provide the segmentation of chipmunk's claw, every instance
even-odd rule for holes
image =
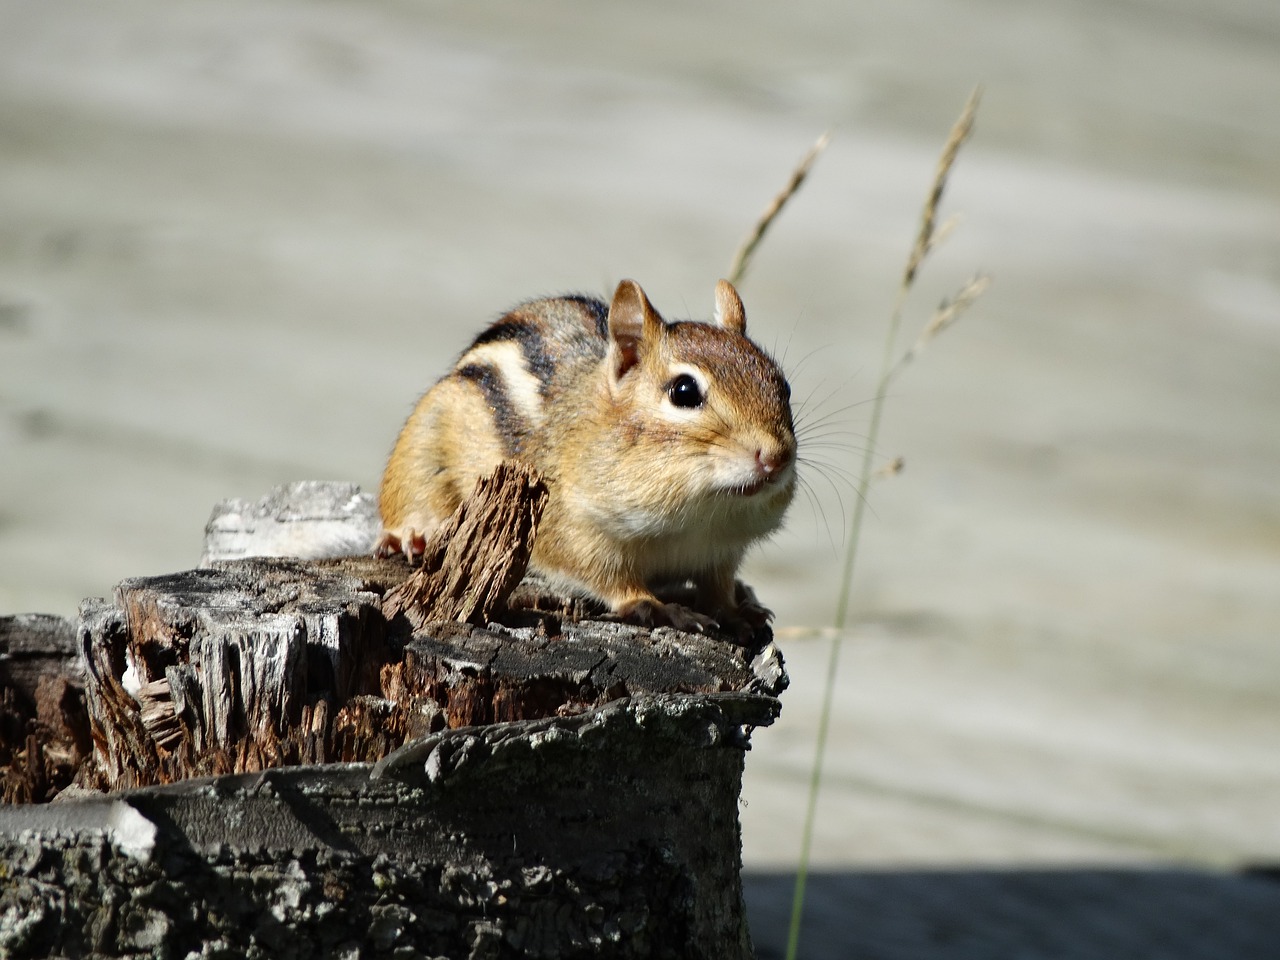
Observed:
[[[381,558],[390,558],[402,554],[409,564],[413,565],[421,560],[425,552],[426,538],[424,534],[414,530],[409,530],[404,537],[390,531],[384,531],[375,545],[374,556]]]
[[[627,602],[615,612],[620,621],[648,627],[669,626],[685,632],[704,634],[719,629],[720,625],[715,619],[696,612],[680,604],[672,603],[664,603],[655,599],[644,598]]]
[[[401,546],[400,539],[395,535],[388,531],[384,531],[375,544],[373,552],[374,556],[381,559],[386,559],[398,554],[401,552]]]

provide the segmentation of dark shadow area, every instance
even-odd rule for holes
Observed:
[[[1224,960],[1273,960],[1280,957],[1280,880],[1266,868],[1234,874],[1192,870],[1123,868],[1065,869],[869,871],[811,873],[799,951],[803,960],[1013,960]],[[743,878],[748,917],[759,960],[775,960],[785,955],[794,880],[793,873],[745,872]]]

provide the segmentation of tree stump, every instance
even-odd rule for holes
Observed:
[[[53,804],[0,807],[0,955],[8,957],[750,957],[741,895],[738,796],[750,730],[775,719],[787,677],[766,629],[745,646],[720,638],[618,624],[527,581],[479,624],[437,619],[412,624],[402,603],[411,571],[402,561],[356,558],[307,560],[248,557],[182,573],[123,581],[111,601],[86,600],[76,624],[21,618],[0,619],[0,756],[7,801],[46,800],[72,776],[50,777],[59,757],[72,757],[74,782]],[[36,690],[55,674],[65,686],[42,708]]]

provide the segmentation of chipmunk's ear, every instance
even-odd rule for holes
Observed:
[[[745,334],[745,311],[740,297],[733,285],[724,278],[717,282],[715,293],[716,306],[715,315],[715,324],[741,334]]]
[[[615,381],[619,380],[641,360],[645,350],[658,342],[663,332],[664,322],[650,303],[639,284],[632,280],[623,280],[618,284],[608,315],[610,371]]]

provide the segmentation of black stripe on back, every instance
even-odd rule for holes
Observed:
[[[501,376],[491,367],[479,364],[466,364],[456,371],[457,377],[474,383],[480,388],[493,415],[494,423],[508,457],[515,456],[521,452],[526,429],[525,425],[510,403]]]
[[[596,298],[583,295],[570,294],[559,298],[579,305],[588,311],[595,323],[596,331],[602,339],[608,340],[608,305]]]
[[[491,326],[479,335],[471,346],[476,347],[495,342],[513,341],[518,343],[525,360],[526,367],[532,375],[544,384],[550,380],[554,372],[554,360],[546,350],[542,333],[538,325],[519,319],[512,318],[502,320]]]

